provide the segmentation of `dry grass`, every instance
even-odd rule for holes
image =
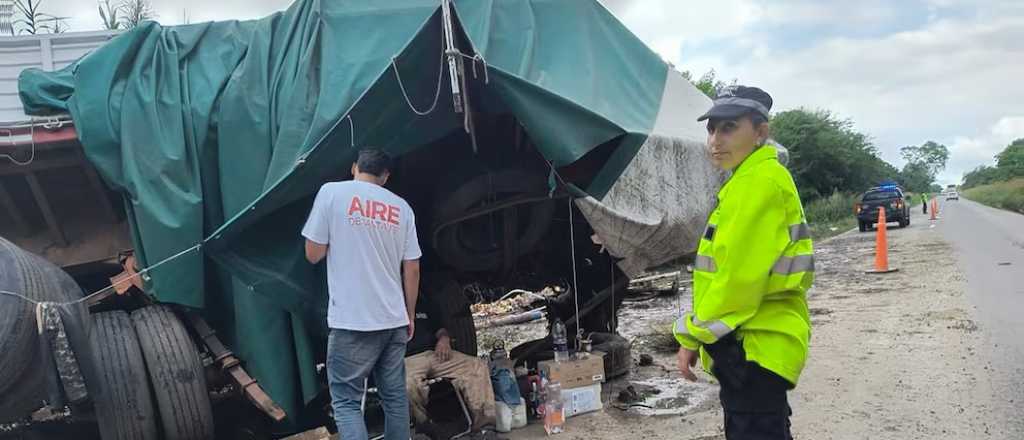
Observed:
[[[1012,180],[974,187],[963,192],[964,197],[977,202],[990,206],[1020,213],[1024,213],[1024,178],[1017,178]]]

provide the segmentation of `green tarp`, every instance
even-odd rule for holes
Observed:
[[[443,66],[442,14],[438,0],[299,0],[285,11],[263,19],[166,27],[150,22],[122,35],[59,72],[24,71],[18,84],[27,114],[71,113],[86,154],[109,184],[123,191],[141,266],[149,266],[198,244],[199,248],[150,271],[146,289],[161,301],[201,309],[245,362],[248,369],[295,420],[298,412],[317,392],[314,360],[324,325],[325,285],[323,274],[303,260],[299,231],[315,192],[325,180],[348,168],[359,145],[374,145],[400,156],[463,127],[462,115],[454,113],[447,71]],[[515,115],[546,159],[558,168],[574,162],[601,144],[614,140],[619,143],[587,191],[599,197],[623,171],[654,125],[668,67],[595,0],[455,0],[456,27],[468,77],[484,95],[477,100]],[[422,117],[409,107],[427,111],[439,93],[432,112]]]

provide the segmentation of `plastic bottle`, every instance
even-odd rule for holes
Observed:
[[[527,400],[530,411],[530,416],[535,419],[542,419],[543,410],[541,407],[543,403],[540,398],[541,392],[539,387],[540,383],[539,376],[534,375],[529,379],[531,388]]]
[[[562,401],[561,388],[559,382],[549,382],[545,388],[545,395],[544,426],[545,430],[549,435],[563,432],[565,419],[564,410],[564,405]]]
[[[567,344],[567,334],[565,326],[561,321],[556,319],[552,327],[552,334],[554,357],[555,362],[564,362],[569,360],[569,356]]]

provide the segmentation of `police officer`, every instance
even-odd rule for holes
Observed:
[[[673,331],[681,347],[678,353],[679,368],[686,379],[693,381],[697,379],[691,369],[699,358],[704,369],[714,375],[720,384],[720,399],[723,407],[726,438],[730,440],[791,439],[787,391],[795,387],[807,356],[811,328],[805,293],[812,285],[814,268],[812,242],[804,213],[792,176],[778,160],[776,148],[769,142],[769,113],[773,100],[765,91],[754,87],[733,86],[721,91],[709,111],[697,120],[707,122],[708,144],[712,161],[732,175],[718,193],[718,205],[710,216],[694,265],[693,310],[674,323]]]

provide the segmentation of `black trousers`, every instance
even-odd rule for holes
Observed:
[[[792,386],[787,380],[753,362],[747,361],[741,344],[730,334],[715,343],[704,347],[714,359],[713,372],[720,383],[720,398],[724,413],[724,427],[727,440],[792,440],[789,417],[792,413],[787,401],[787,392]]]

